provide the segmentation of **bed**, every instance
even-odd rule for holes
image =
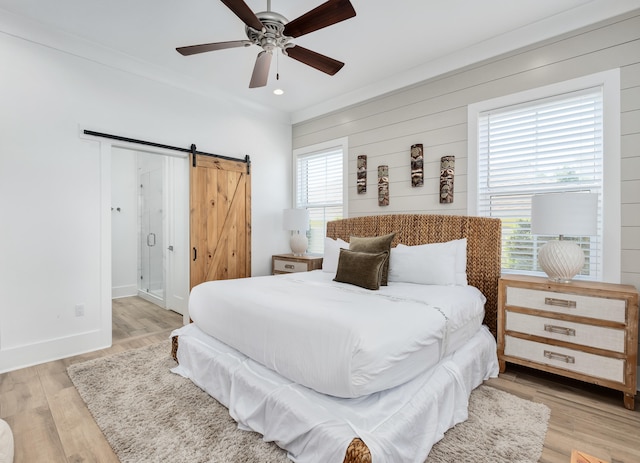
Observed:
[[[241,429],[252,429],[286,449],[294,462],[331,461],[349,463],[395,461],[424,461],[432,445],[452,426],[466,419],[468,396],[483,380],[498,373],[495,346],[498,280],[500,275],[500,220],[461,216],[406,214],[350,218],[328,223],[327,238],[349,242],[350,238],[393,235],[392,252],[429,243],[466,242],[466,285],[427,286],[392,281],[393,265],[389,273],[390,284],[376,292],[333,281],[333,274],[317,270],[306,274],[260,277],[207,284],[193,289],[189,307],[194,323],[173,332],[173,355],[180,364],[174,371],[188,378],[226,406]],[[405,314],[417,326],[429,326],[432,333],[422,339],[410,324],[402,328],[387,308]],[[449,304],[455,294],[456,300],[466,298],[470,309],[464,317],[458,316],[457,305]],[[379,345],[391,345],[400,350],[387,357]],[[297,293],[311,301],[301,311]],[[358,337],[354,340],[349,328],[358,324]],[[277,304],[267,305],[271,292]],[[388,333],[404,332],[399,338]]]

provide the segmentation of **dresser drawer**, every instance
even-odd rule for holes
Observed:
[[[520,358],[541,364],[548,365],[597,378],[600,378],[620,383],[624,383],[625,360],[607,357],[575,350],[522,339],[506,335],[504,353],[505,355]]]
[[[566,321],[507,311],[506,316],[506,331],[513,331],[572,343],[597,348],[623,353],[625,352],[625,333],[624,329],[618,329]]]
[[[507,287],[506,294],[506,306],[510,305],[547,311],[557,313],[567,314],[622,323],[626,322],[626,302],[622,299],[611,299],[599,297],[581,295],[514,287]]]
[[[300,262],[287,260],[275,259],[273,260],[273,270],[279,272],[291,272],[289,273],[298,272],[304,272],[308,271],[308,262]]]

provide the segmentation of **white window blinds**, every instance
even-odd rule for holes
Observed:
[[[343,218],[343,150],[341,146],[311,153],[301,154],[296,157],[296,207],[309,209],[310,229],[308,233],[309,243],[308,252],[314,254],[322,254],[324,250],[324,238],[326,234],[326,222]]]
[[[478,152],[478,215],[502,218],[502,270],[524,273],[542,272],[537,265],[537,251],[546,241],[557,237],[532,236],[530,232],[531,200],[533,194],[570,191],[586,191],[599,194],[598,225],[598,236],[586,237],[565,237],[577,241],[585,252],[586,262],[581,274],[593,279],[601,279],[602,257],[603,120],[603,108],[602,87],[596,87],[479,113]]]

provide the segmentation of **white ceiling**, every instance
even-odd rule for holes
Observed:
[[[288,114],[294,123],[425,79],[443,72],[640,7],[640,0],[395,0],[351,0],[357,13],[356,17],[296,39],[295,43],[346,63],[343,69],[332,77],[282,55],[273,60],[267,88],[248,89],[248,84],[259,48],[255,46],[223,50],[185,57],[174,51],[177,46],[246,39],[243,24],[220,0],[0,0],[0,16],[3,8],[10,20],[29,21],[30,25],[67,37],[60,44],[82,38],[83,47],[76,54],[96,53],[92,58],[118,67],[129,66],[156,78],[206,94],[247,101],[253,106],[266,106]],[[272,10],[292,20],[320,4],[324,0],[272,0]],[[244,0],[254,12],[266,10],[267,0]],[[277,87],[284,89],[285,95],[276,96],[272,92]],[[4,30],[10,29],[5,19]]]

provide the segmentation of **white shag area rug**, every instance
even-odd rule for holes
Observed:
[[[70,377],[114,451],[122,463],[180,462],[189,463],[242,463],[247,462],[290,463],[285,452],[274,444],[264,442],[259,434],[238,430],[227,409],[188,380],[169,371],[176,364],[170,357],[170,343],[168,341],[147,347],[72,365],[67,369]],[[443,439],[434,446],[425,463],[444,463],[466,461],[501,463],[536,463],[542,452],[550,411],[545,405],[525,400],[483,384],[473,392],[470,399],[469,419],[448,431]]]

